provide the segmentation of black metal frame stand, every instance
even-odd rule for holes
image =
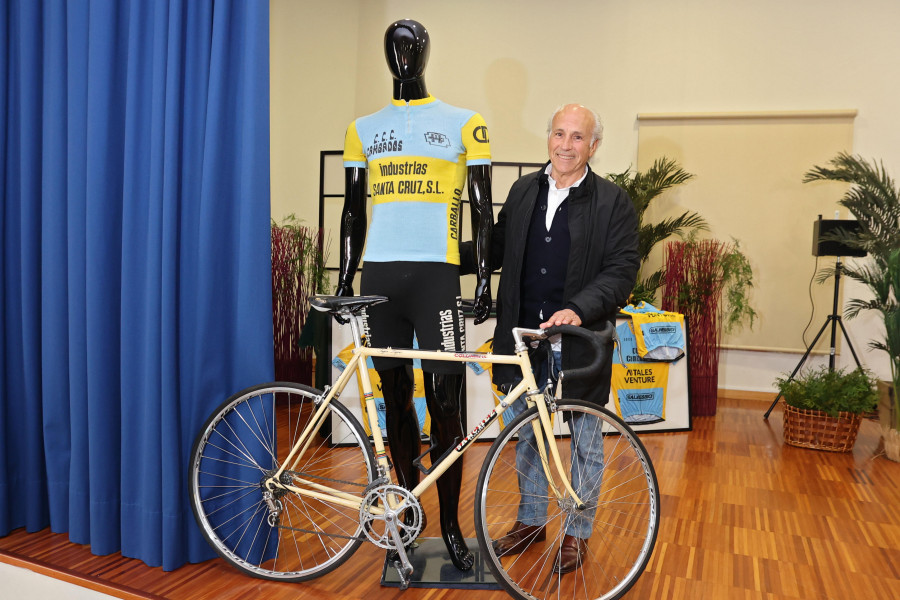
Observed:
[[[835,275],[832,313],[827,318],[825,322],[788,379],[788,383],[795,377],[815,346],[819,339],[830,323],[831,329],[829,363],[829,370],[834,372],[836,353],[836,329],[839,324],[851,353],[858,368],[862,368],[842,321],[838,307],[841,270],[841,258],[837,257],[835,268]],[[770,414],[782,396],[780,392],[764,415],[766,421]]]

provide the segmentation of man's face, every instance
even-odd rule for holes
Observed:
[[[548,140],[548,153],[552,165],[551,174],[557,182],[561,182],[567,186],[578,180],[584,172],[585,165],[593,155],[597,147],[597,142],[592,142],[592,135],[594,124],[593,115],[587,110],[579,106],[567,106],[554,117]]]

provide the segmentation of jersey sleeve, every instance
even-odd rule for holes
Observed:
[[[490,147],[488,130],[483,118],[479,113],[475,113],[463,126],[461,131],[463,144],[466,149],[466,166],[481,165],[489,165],[491,161]]]
[[[345,137],[343,156],[343,167],[355,167],[366,168],[367,164],[363,147],[356,128],[356,120],[349,125]]]

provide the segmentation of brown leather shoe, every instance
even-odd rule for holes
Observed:
[[[563,539],[560,550],[553,568],[554,572],[562,574],[569,573],[581,567],[584,557],[587,552],[587,540],[583,540],[573,536],[566,534]]]
[[[528,526],[520,522],[516,521],[510,531],[502,537],[493,542],[494,549],[498,556],[508,556],[522,553],[532,543],[546,540],[546,532],[544,526]]]

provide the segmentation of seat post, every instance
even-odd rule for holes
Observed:
[[[360,315],[351,311],[349,311],[343,316],[348,319],[350,323],[354,346],[356,348],[360,348],[362,345],[362,336],[361,319]]]

